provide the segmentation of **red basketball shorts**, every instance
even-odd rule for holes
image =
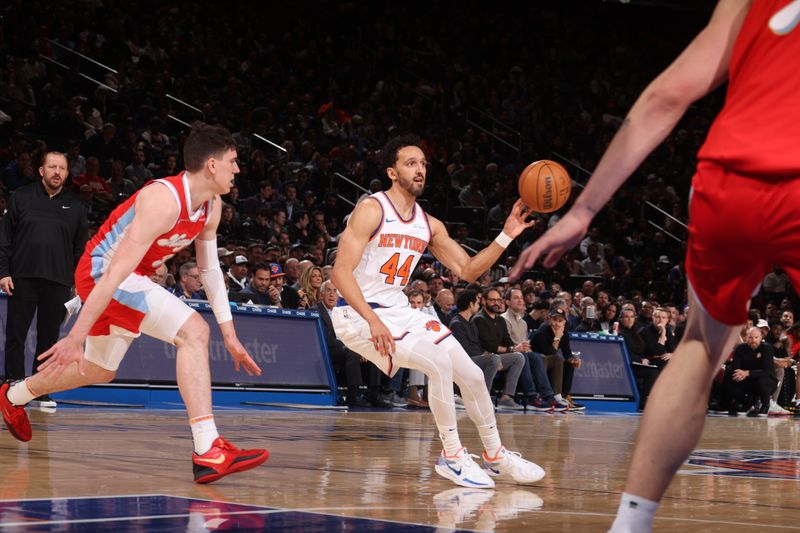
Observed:
[[[770,181],[737,175],[714,163],[700,162],[693,178],[689,210],[689,236],[686,258],[686,270],[688,279],[701,304],[713,319],[729,325],[740,325],[747,321],[749,302],[767,273],[777,264],[781,265],[796,288],[800,288],[800,178]]]

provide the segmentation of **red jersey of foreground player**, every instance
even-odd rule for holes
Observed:
[[[729,69],[729,85],[724,107],[713,123],[706,140],[698,155],[698,159],[716,162],[735,173],[768,179],[793,178],[800,176],[800,62],[800,30],[797,26],[800,15],[800,0],[759,0],[752,2],[733,48]]]

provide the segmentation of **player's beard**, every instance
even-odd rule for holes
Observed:
[[[423,181],[421,185],[414,181],[415,177],[408,180],[404,180],[403,178],[399,178],[398,182],[401,187],[402,188],[415,197],[419,197],[423,194],[425,182]]]

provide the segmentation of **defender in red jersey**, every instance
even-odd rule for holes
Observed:
[[[268,452],[262,449],[241,450],[219,437],[212,413],[208,348],[209,330],[205,320],[183,302],[150,279],[153,272],[180,250],[194,242],[198,267],[227,350],[232,354],[237,371],[242,365],[249,375],[260,375],[261,371],[236,337],[217,253],[216,233],[221,213],[220,195],[229,192],[238,170],[234,140],[224,128],[196,123],[184,146],[185,172],[179,175],[151,182],[114,210],[87,246],[76,270],[76,288],[85,306],[68,335],[40,356],[40,373],[9,386],[5,383],[0,389],[0,411],[11,433],[20,440],[31,440],[31,428],[23,406],[36,396],[112,380],[131,342],[143,332],[177,347],[177,382],[188,411],[194,442],[193,458],[195,481],[205,483],[257,466],[267,460]]]
[[[703,426],[711,382],[724,357],[728,355],[747,317],[748,301],[774,263],[783,266],[796,288],[800,288],[800,121],[800,99],[796,98],[800,79],[800,0],[720,0],[710,21],[681,55],[647,87],[630,111],[575,205],[557,224],[523,252],[511,274],[515,278],[544,254],[544,267],[553,267],[561,256],[579,243],[594,216],[644,159],[665,138],[691,104],[727,80],[729,84],[726,101],[698,155],[699,160],[690,201],[689,239],[686,262],[691,310],[684,338],[650,394],[625,489],[612,532],[649,532],[658,503],[676,472],[698,441]],[[744,252],[758,248],[758,258]]]

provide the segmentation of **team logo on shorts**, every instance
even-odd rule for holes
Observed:
[[[433,320],[429,321],[425,324],[425,326],[426,330],[431,331],[437,332],[441,331],[441,323],[437,321]]]
[[[800,481],[800,452],[764,450],[695,450],[690,456],[683,468],[678,473],[692,475],[703,475],[767,479],[791,480]]]

